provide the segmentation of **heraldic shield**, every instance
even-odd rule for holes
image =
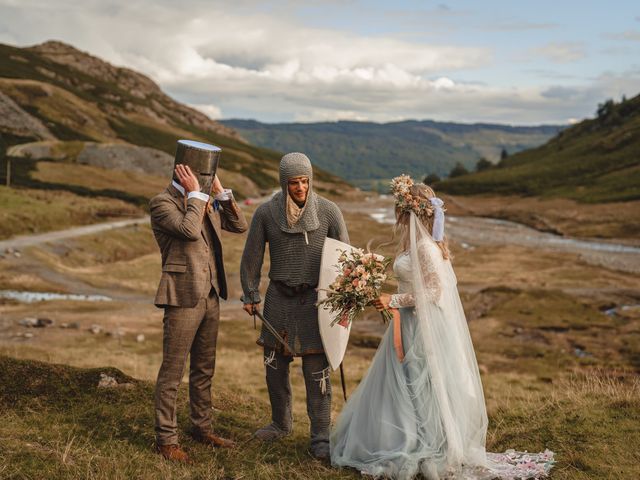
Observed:
[[[351,328],[351,322],[347,328],[335,323],[332,327],[332,324],[338,315],[338,312],[331,313],[326,305],[319,305],[318,310],[318,315],[319,329],[325,353],[331,367],[334,371],[339,368],[345,354]],[[327,298],[327,289],[336,279],[339,273],[337,265],[339,257],[342,251],[352,252],[352,246],[340,241],[330,238],[326,238],[323,247],[320,274],[318,284],[318,303]]]

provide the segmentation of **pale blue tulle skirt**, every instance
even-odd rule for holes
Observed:
[[[393,343],[393,329],[391,324],[384,335],[367,374],[349,399],[339,417],[331,436],[331,458],[333,466],[348,466],[373,476],[386,476],[399,479],[410,478],[419,473],[434,479],[444,474],[446,442],[430,380],[423,344],[417,331],[418,326],[414,308],[401,308],[400,312],[405,359],[401,364],[397,358]]]

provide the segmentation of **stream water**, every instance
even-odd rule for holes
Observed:
[[[446,231],[449,237],[461,244],[465,248],[472,248],[478,245],[519,245],[578,254],[587,262],[596,264],[619,270],[635,273],[640,273],[640,248],[631,246],[589,239],[572,238],[539,231],[522,224],[493,218],[447,215],[446,220]],[[393,207],[388,207],[374,207],[364,210],[374,219],[381,224],[392,225],[396,222]]]
[[[64,294],[48,292],[34,292],[10,290],[0,290],[0,298],[9,299],[25,303],[32,303],[44,301],[61,300],[84,301],[92,302],[107,301],[113,300],[109,297],[101,295],[90,295],[68,294]]]

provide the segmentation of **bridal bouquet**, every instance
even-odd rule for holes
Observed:
[[[327,298],[319,303],[325,305],[332,313],[339,312],[338,317],[332,322],[331,327],[336,323],[347,328],[356,316],[380,296],[382,287],[387,277],[385,272],[391,260],[380,255],[372,253],[366,253],[361,249],[354,249],[350,252],[342,251],[336,266],[339,273],[336,279],[327,290]],[[391,313],[387,311],[382,311],[383,320],[387,321],[391,319]]]

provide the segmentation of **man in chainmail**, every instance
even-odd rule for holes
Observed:
[[[280,164],[280,182],[282,190],[269,201],[259,207],[254,214],[241,262],[241,275],[244,309],[252,315],[262,301],[259,292],[261,271],[266,243],[269,244],[270,261],[269,284],[266,294],[263,316],[279,334],[280,340],[263,325],[258,344],[264,347],[266,378],[272,410],[272,423],[257,430],[254,436],[265,441],[273,441],[288,435],[292,430],[292,398],[288,367],[294,356],[301,356],[306,389],[307,409],[310,420],[311,453],[314,457],[325,460],[329,458],[329,445],[331,398],[330,371],[319,333],[316,290],[324,241],[327,236],[348,243],[348,233],[340,210],[334,203],[313,192],[313,174],[310,160],[303,153],[289,153],[282,158]]]

